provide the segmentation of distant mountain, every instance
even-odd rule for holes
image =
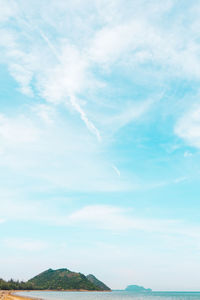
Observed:
[[[94,275],[90,274],[86,276],[89,281],[102,290],[109,291],[110,289],[109,287],[104,284],[104,283],[97,279]]]
[[[104,290],[104,285],[108,290],[108,287],[99,281],[94,277],[96,280],[96,285],[93,278],[93,282],[90,276],[90,281],[84,274],[73,272],[67,269],[61,269],[55,270],[49,269],[45,271],[34,277],[27,282],[33,286],[34,286],[34,289],[40,289],[45,290],[43,289],[52,290],[100,290],[98,291]]]
[[[134,285],[130,285],[124,290],[133,292],[137,293],[141,293],[152,292],[152,290],[148,288],[148,289],[145,288],[141,286]]]

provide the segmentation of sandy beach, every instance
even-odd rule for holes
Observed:
[[[0,300],[23,300],[21,299],[26,300],[32,300],[32,298],[18,296],[13,294],[14,293],[16,292],[14,291],[0,291]]]

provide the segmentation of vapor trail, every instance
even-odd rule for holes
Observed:
[[[79,113],[81,118],[85,124],[89,131],[96,135],[98,141],[101,141],[101,136],[99,131],[93,123],[88,119],[87,115],[83,109],[81,107],[73,93],[71,92],[69,95],[70,102],[73,108]],[[30,19],[31,18],[28,18],[20,6],[20,11],[23,12],[23,22],[25,22],[27,26],[36,31],[38,31],[38,32],[40,36],[45,42],[50,50],[56,58],[59,63],[62,64],[62,61],[56,49],[52,43],[42,30],[35,24],[32,23]],[[14,3],[18,4],[16,0],[13,0]],[[18,17],[15,18],[18,19]]]

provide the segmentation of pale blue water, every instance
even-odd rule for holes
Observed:
[[[34,297],[46,300],[155,300],[200,300],[200,292],[153,292],[149,294],[138,294],[131,292],[120,291],[104,292],[60,292],[50,291],[52,292],[44,291],[31,291],[29,292],[18,292],[17,295],[32,297]]]

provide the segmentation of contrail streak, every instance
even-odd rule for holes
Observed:
[[[81,107],[73,93],[70,93],[69,96],[70,102],[73,108],[79,113],[81,118],[85,124],[89,131],[96,135],[98,141],[101,141],[101,136],[99,131],[95,126],[88,118],[85,112]],[[28,26],[33,29],[34,29],[38,32],[40,36],[45,42],[50,50],[56,58],[61,65],[62,63],[62,61],[59,54],[57,53],[56,49],[49,39],[45,34],[37,25],[32,23],[30,19],[30,17],[29,19],[21,8],[21,12],[23,13],[23,20],[26,24]],[[16,0],[13,0],[13,2],[18,4]],[[17,20],[20,17],[16,17]]]
[[[120,178],[121,174],[118,168],[114,165],[112,165],[112,167],[116,173]]]

